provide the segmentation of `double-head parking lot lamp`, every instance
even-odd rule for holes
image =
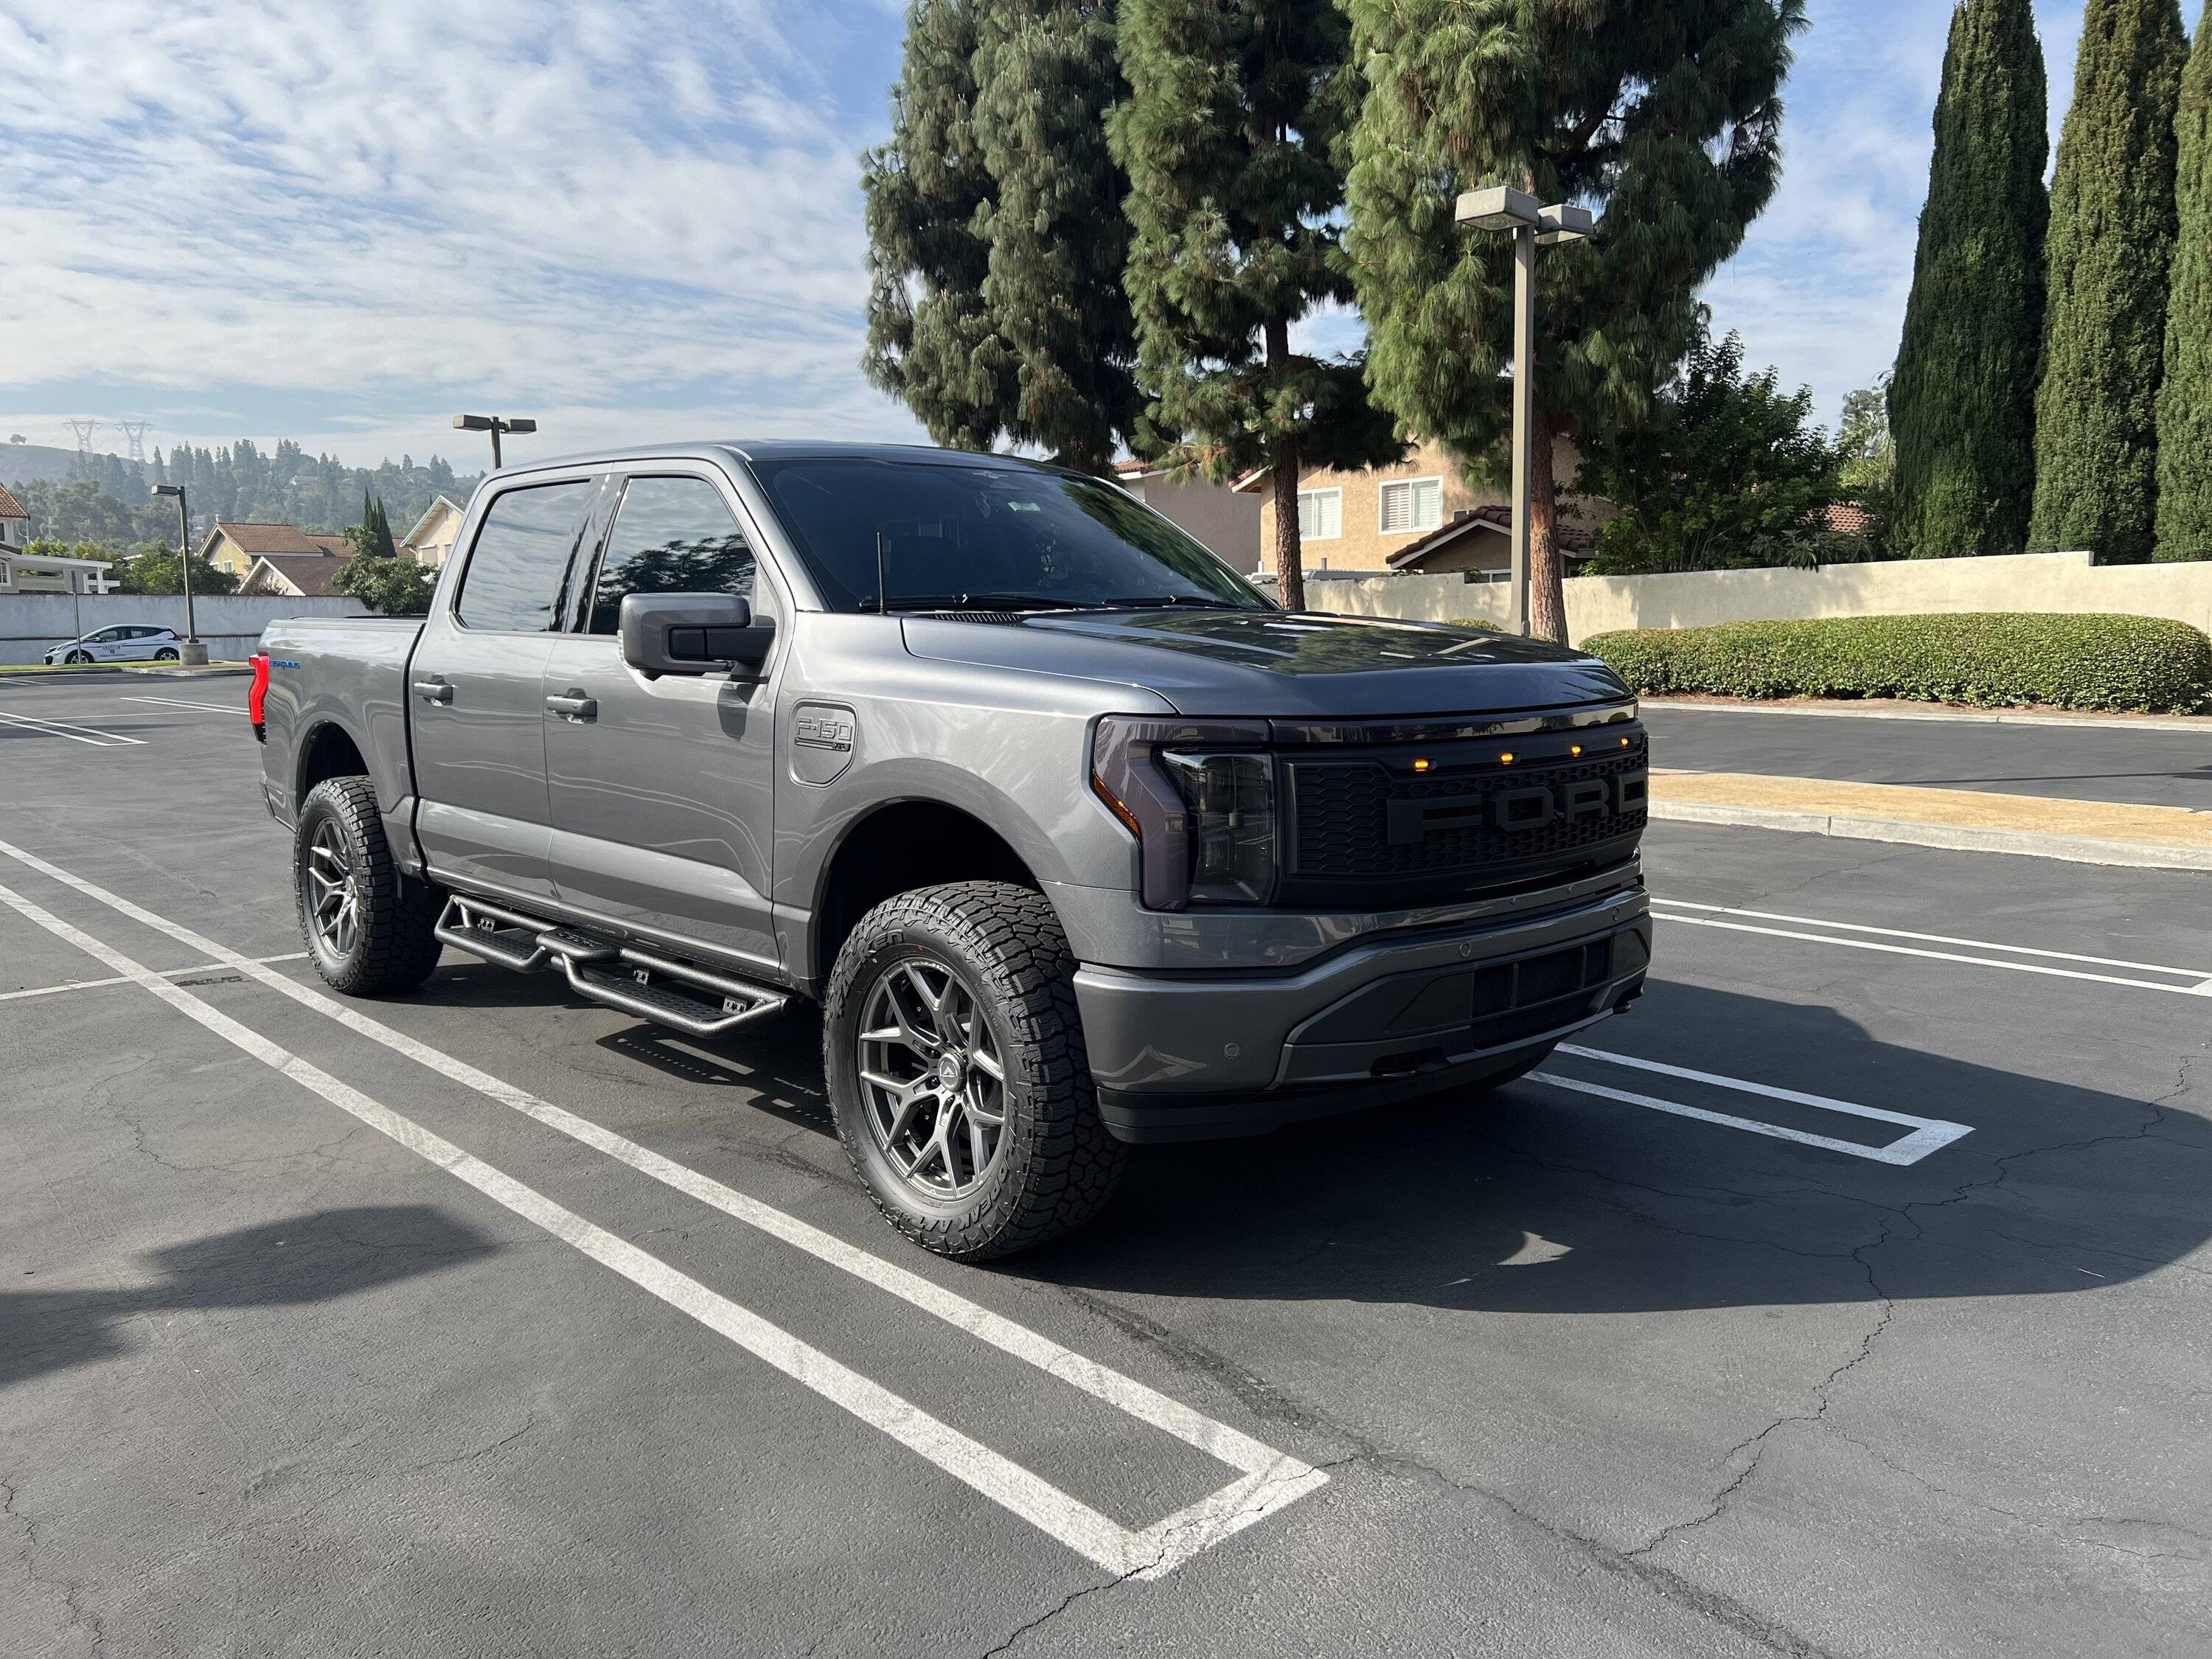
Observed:
[[[186,487],[180,484],[153,484],[152,494],[157,497],[174,497],[179,507],[180,562],[186,617],[185,638],[179,653],[180,660],[186,664],[204,665],[208,659],[205,647],[197,640],[196,617],[190,567],[191,554]]]
[[[1566,204],[1545,205],[1526,192],[1507,185],[1462,193],[1455,204],[1455,222],[1482,230],[1511,232],[1515,245],[1515,293],[1511,512],[1510,627],[1523,636],[1530,632],[1529,549],[1534,388],[1536,336],[1534,281],[1537,246],[1582,240],[1594,233],[1596,221],[1589,210]]]
[[[533,434],[537,429],[535,419],[464,414],[453,416],[452,424],[457,429],[485,431],[490,434],[494,471],[499,470],[503,465],[501,441],[501,434]]]

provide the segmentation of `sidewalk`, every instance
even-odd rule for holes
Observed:
[[[2151,868],[2212,870],[2212,814],[2176,807],[1739,773],[1653,769],[1650,811],[1656,819],[1738,825],[1966,850],[1999,852],[2091,863]]]

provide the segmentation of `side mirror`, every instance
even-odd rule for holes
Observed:
[[[772,621],[755,624],[748,600],[733,595],[708,593],[630,594],[622,600],[619,628],[623,659],[629,666],[648,674],[700,675],[759,666],[767,658],[775,635]]]

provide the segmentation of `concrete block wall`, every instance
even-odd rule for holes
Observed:
[[[40,663],[47,647],[112,624],[136,624],[173,628],[182,634],[185,626],[185,605],[182,597],[41,595],[0,595],[0,664]],[[282,617],[368,615],[360,600],[349,597],[301,598],[224,596],[195,599],[197,630],[215,659],[239,659],[251,653],[267,623]]]
[[[2212,634],[2212,562],[2099,567],[2087,552],[2060,553],[1626,577],[1577,577],[1565,582],[1570,639],[1577,641],[1600,633],[1641,628],[1681,628],[1734,621],[1980,611],[2103,612],[2172,617]],[[1359,580],[1309,581],[1308,604],[1316,610],[1426,620],[1504,621],[1509,594],[1504,582],[1468,581],[1457,575],[1393,575]]]

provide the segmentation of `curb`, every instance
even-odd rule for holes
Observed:
[[[1878,702],[1870,707],[1850,703],[1767,702],[1647,696],[1639,699],[1645,709],[1669,709],[1809,717],[2002,725],[2112,731],[2181,732],[2212,738],[2212,716],[2127,716],[2090,713],[2045,714],[1949,708],[1909,708]]]
[[[1650,817],[1657,820],[1739,826],[1958,850],[2000,853],[2122,867],[2212,871],[2212,848],[2168,847],[2154,843],[1996,828],[1957,826],[1771,808],[1661,800],[1654,797]]]

